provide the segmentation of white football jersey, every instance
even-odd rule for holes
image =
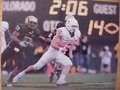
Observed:
[[[71,37],[70,32],[65,28],[67,27],[61,27],[63,28],[59,28],[62,32],[61,31],[61,35],[60,35],[63,42],[70,41],[78,39],[81,35],[81,33],[79,29],[75,30],[74,35],[75,36]]]
[[[9,25],[8,22],[4,21],[2,21],[2,28],[0,32],[1,32],[1,54],[3,52],[6,47],[5,32],[9,29]]]

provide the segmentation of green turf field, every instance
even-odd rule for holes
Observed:
[[[115,74],[94,74],[96,75],[90,74],[79,74],[73,75],[69,74],[67,78],[67,80],[70,84],[67,86],[56,86],[55,81],[56,83],[56,79],[52,82],[54,83],[48,83],[48,79],[46,74],[29,74],[25,76],[19,80],[19,82],[12,87],[7,87],[3,86],[2,89],[3,90],[115,90]],[[8,77],[9,76],[2,76],[2,83],[6,81]]]

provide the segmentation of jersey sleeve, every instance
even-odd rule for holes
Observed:
[[[80,38],[81,34],[80,30],[77,30],[75,33],[75,38]]]
[[[20,33],[23,33],[24,31],[23,27],[25,27],[21,24],[17,24],[19,25],[16,25],[15,30],[16,31]]]

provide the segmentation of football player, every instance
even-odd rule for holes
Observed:
[[[20,73],[14,77],[13,82],[17,82],[19,78],[20,78],[26,74],[28,72],[32,70],[38,70],[40,69],[45,65],[51,61],[54,60],[59,63],[64,67],[61,73],[60,77],[57,82],[56,84],[59,85],[63,85],[67,83],[65,79],[67,75],[68,74],[70,69],[72,65],[72,63],[69,57],[63,54],[70,48],[72,47],[69,47],[77,43],[78,40],[79,42],[79,38],[81,34],[79,29],[79,25],[76,19],[75,18],[71,18],[67,20],[66,23],[66,27],[64,27],[58,28],[56,34],[53,38],[51,42],[51,44],[47,52],[46,51],[36,64],[30,66]]]
[[[11,87],[11,83],[12,81],[14,76],[18,74],[22,68],[23,62],[24,61],[23,54],[24,49],[28,46],[31,46],[32,48],[33,44],[32,43],[33,39],[38,38],[40,38],[40,35],[38,27],[38,19],[34,16],[28,16],[27,18],[26,16],[25,23],[23,24],[18,24],[15,29],[15,30],[12,34],[11,39],[6,49],[2,52],[1,57],[1,64],[3,65],[5,61],[7,61],[9,59],[14,57],[16,61],[16,65],[12,72],[12,73],[9,78],[7,82],[8,87],[10,85]]]
[[[2,21],[2,29],[0,30],[1,38],[1,53],[4,51],[7,46],[8,41],[9,43],[10,36],[9,27],[9,23],[6,21]],[[4,67],[6,67],[7,62],[5,62],[3,66]],[[7,71],[5,70],[2,71],[3,73]]]
[[[6,38],[4,37],[6,37],[5,34],[7,31],[9,36],[10,36],[9,29],[9,23],[5,21],[2,21],[2,29],[0,30],[1,34],[1,53],[4,51],[7,46],[6,44],[7,44]]]

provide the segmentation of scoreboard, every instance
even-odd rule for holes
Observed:
[[[103,0],[104,1],[98,0],[3,0],[3,20],[5,20],[9,22],[10,24],[10,30],[13,31],[16,24],[21,23],[19,22],[24,22],[25,17],[29,15],[35,15],[39,20],[39,27],[42,33],[46,36],[54,29],[58,22],[63,21],[65,21],[65,16],[69,14],[74,15],[76,19],[77,19],[79,23],[79,27],[82,34],[83,35],[85,34],[89,36],[89,40],[91,44],[96,46],[97,47],[105,45],[109,45],[113,47],[117,42],[118,41],[119,23],[119,11],[120,11],[118,2],[110,2]]]
[[[88,1],[83,0],[85,1],[79,0],[67,0],[65,1],[67,2],[63,2],[66,0],[63,1],[64,0],[53,0],[53,2],[51,6],[50,7],[49,11],[49,15],[54,16],[58,15],[63,13],[65,15],[69,15],[69,14],[73,15],[79,20],[81,21],[78,21],[84,24],[84,21],[88,24],[86,24],[87,29],[87,33],[90,35],[92,34],[93,30],[94,29],[98,29],[99,31],[98,30],[98,35],[103,35],[104,31],[104,29],[107,33],[112,34],[116,34],[119,28],[118,24],[119,22],[119,4],[113,3],[109,3],[97,1],[92,1],[88,0]],[[110,27],[114,27],[115,29],[113,30],[109,29]],[[84,20],[83,22],[82,19]],[[111,24],[112,23],[114,24]],[[81,27],[82,29],[82,26]]]

